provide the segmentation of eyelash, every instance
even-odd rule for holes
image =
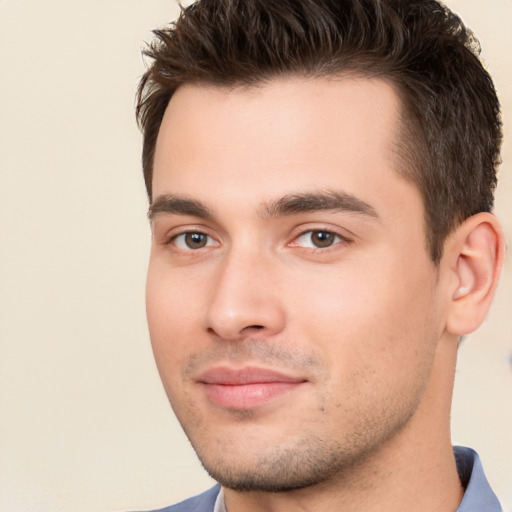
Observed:
[[[220,245],[211,236],[206,233],[199,231],[192,230],[173,235],[164,243],[167,245],[173,245],[179,250],[186,252],[194,252],[200,249],[214,245]],[[186,238],[188,237],[192,237],[195,235],[204,237],[207,239],[205,245],[195,248],[189,247],[181,247],[180,248],[176,241],[183,237],[183,245],[187,245]],[[208,242],[214,241],[215,242],[212,244]]]
[[[332,248],[340,244],[349,245],[352,241],[348,238],[335,231],[328,229],[319,229],[309,229],[302,232],[296,237],[290,245],[293,247],[300,247],[314,251],[323,252]],[[333,237],[332,242],[322,247],[314,246],[315,245],[312,241],[312,247],[304,247],[303,245],[299,245],[298,241],[307,237],[312,237],[316,234],[317,235],[321,234],[323,235],[327,235],[327,237]]]

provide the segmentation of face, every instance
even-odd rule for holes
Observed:
[[[430,383],[436,345],[442,330],[442,319],[437,307],[437,274],[426,249],[422,200],[415,186],[400,177],[394,149],[399,136],[399,101],[391,85],[376,79],[312,79],[290,78],[247,89],[184,86],[176,92],[165,114],[156,147],[151,214],[153,238],[147,285],[147,311],[152,344],[161,377],[174,410],[205,468],[223,485],[237,489],[275,491],[305,487],[328,481],[377,456],[389,443],[397,443],[418,414]]]

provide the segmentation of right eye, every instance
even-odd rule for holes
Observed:
[[[180,234],[173,237],[170,242],[177,248],[181,250],[188,251],[201,249],[206,247],[218,245],[213,238],[208,235],[204,233],[198,232],[187,232]]]

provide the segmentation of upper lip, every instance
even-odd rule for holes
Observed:
[[[300,377],[289,375],[276,370],[255,367],[232,368],[224,366],[217,366],[206,370],[198,376],[197,381],[206,384],[227,385],[243,385],[263,383],[298,383],[305,382],[307,379]]]

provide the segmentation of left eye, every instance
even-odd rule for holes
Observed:
[[[319,249],[323,248],[327,248],[344,240],[341,236],[329,231],[317,230],[311,230],[306,232],[305,232],[299,236],[294,244],[302,247]]]
[[[187,250],[197,250],[206,247],[215,245],[214,240],[209,236],[203,233],[199,232],[186,232],[188,233],[183,233],[174,237],[172,241],[178,249]]]

